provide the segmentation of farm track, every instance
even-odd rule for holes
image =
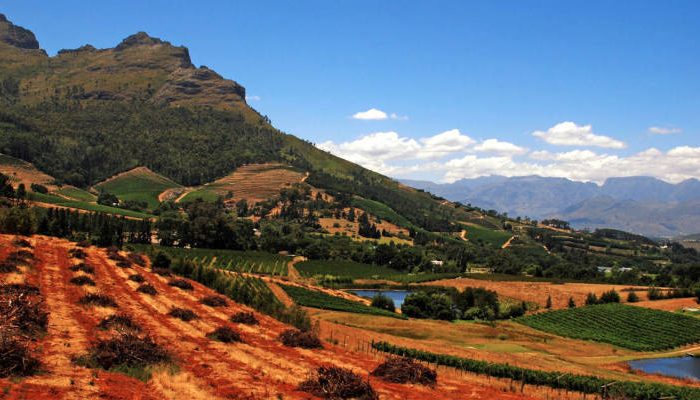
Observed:
[[[324,349],[315,351],[284,347],[276,337],[289,327],[271,318],[255,313],[261,324],[253,326],[235,324],[234,328],[241,332],[244,343],[224,344],[205,338],[207,333],[222,325],[229,325],[228,316],[239,311],[252,311],[247,307],[231,302],[225,307],[213,308],[199,303],[202,297],[215,294],[211,290],[193,281],[194,291],[184,291],[167,285],[168,279],[154,274],[148,268],[118,268],[102,249],[88,248],[86,262],[94,266],[96,287],[87,289],[70,284],[69,280],[77,274],[68,269],[75,262],[68,257],[68,250],[75,246],[66,240],[36,236],[32,239],[37,257],[34,266],[21,276],[28,282],[39,286],[50,314],[48,333],[37,342],[36,351],[44,366],[46,373],[19,380],[0,379],[1,399],[86,399],[95,398],[118,399],[277,399],[308,399],[313,397],[296,390],[297,385],[306,378],[309,372],[323,365],[332,364],[352,369],[364,377],[381,361],[369,355],[326,344]],[[178,369],[174,371],[156,370],[148,383],[143,383],[125,375],[75,366],[72,357],[85,353],[94,341],[109,336],[109,332],[96,329],[97,322],[116,311],[106,308],[77,306],[77,299],[88,292],[101,291],[113,296],[119,305],[118,311],[129,314],[145,331],[174,355]],[[482,384],[444,377],[436,389],[387,383],[370,377],[370,382],[383,399],[485,398],[523,399],[528,397],[505,393]],[[149,296],[136,291],[137,284],[127,279],[132,273],[139,273],[157,289],[159,295]],[[166,315],[171,307],[189,308],[199,316],[198,320],[186,323]],[[13,236],[0,235],[4,258]],[[5,282],[10,274],[2,274]]]

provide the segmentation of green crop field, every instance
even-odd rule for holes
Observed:
[[[82,202],[96,202],[96,196],[84,190],[72,186],[68,186],[60,189],[55,192],[61,195]]]
[[[224,269],[239,272],[244,272],[270,275],[287,276],[287,264],[291,259],[288,257],[270,253],[258,251],[245,251],[214,249],[192,248],[188,249],[184,248],[146,245],[132,245],[133,249],[149,254],[154,254],[158,251],[162,251],[169,255],[172,259],[184,258],[209,267]]]
[[[599,341],[638,351],[651,351],[662,350],[693,343],[700,342],[700,320],[682,315],[668,312],[612,303],[542,313],[520,318],[516,321],[539,330],[577,339]]]
[[[512,234],[508,232],[488,229],[480,226],[472,225],[464,227],[467,231],[467,238],[469,241],[474,243],[483,242],[494,247],[500,247],[508,241]]]
[[[399,274],[399,271],[386,267],[349,261],[339,260],[312,260],[305,261],[295,265],[296,269],[304,276],[311,277],[317,275],[330,275],[342,277],[348,277],[354,279],[382,279]]]
[[[329,295],[318,291],[314,291],[300,287],[294,286],[280,285],[285,292],[299,305],[307,307],[354,313],[385,316],[402,319],[407,319],[404,315],[373,307],[367,305],[342,298]]]
[[[391,207],[379,202],[362,198],[354,198],[352,202],[353,206],[364,210],[369,213],[394,224],[403,227],[412,227],[413,225],[404,217],[395,212]]]
[[[158,206],[159,202],[158,198],[159,194],[168,189],[180,187],[180,185],[164,177],[144,168],[140,168],[125,173],[110,180],[94,186],[99,189],[115,195],[122,201],[143,201],[147,203],[150,210],[154,209]]]
[[[188,193],[179,201],[182,203],[191,202],[200,199],[207,202],[212,202],[216,201],[219,196],[216,191],[207,188],[206,186],[202,188],[198,189]]]
[[[95,212],[101,212],[135,218],[153,218],[153,215],[129,210],[86,202],[70,200],[50,194],[33,193],[29,193],[29,199],[35,201],[71,208]]]

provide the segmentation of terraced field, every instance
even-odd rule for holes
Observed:
[[[214,200],[219,196],[226,196],[230,191],[233,195],[232,200],[236,201],[242,199],[247,200],[251,204],[268,199],[278,194],[281,189],[295,183],[302,182],[305,178],[305,174],[288,166],[269,163],[271,164],[254,164],[242,166],[227,176],[189,192],[179,201],[184,202],[200,198],[206,200]]]
[[[165,177],[158,174],[145,167],[138,167],[114,176],[96,185],[95,188],[115,195],[122,201],[142,201],[147,203],[149,209],[154,210],[160,202],[159,195],[166,190],[181,188],[182,186]]]

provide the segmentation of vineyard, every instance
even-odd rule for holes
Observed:
[[[174,259],[182,259],[189,260],[197,264],[231,271],[249,273],[280,276],[287,276],[287,265],[290,260],[289,257],[258,251],[245,251],[214,249],[192,248],[185,248],[158,246],[140,245],[132,245],[135,249],[146,253],[152,255],[160,251],[164,252]]]
[[[393,317],[394,318],[407,319],[405,316],[385,310],[369,306],[356,302],[338,297],[332,296],[318,291],[314,291],[296,286],[280,285],[285,292],[299,305],[307,307],[354,313]]]
[[[436,280],[457,278],[462,275],[457,273],[431,273],[409,274],[398,271],[387,267],[342,260],[310,260],[294,265],[304,277],[325,276],[330,275],[330,276],[354,279],[368,279],[385,280],[397,282],[405,284],[426,282]]]
[[[577,339],[590,340],[607,343],[638,351],[651,351],[662,350],[697,342],[700,342],[700,320],[690,317],[662,311],[613,303],[560,310],[532,315],[518,319],[518,322],[539,330]]]
[[[653,383],[608,380],[593,376],[579,375],[554,371],[542,371],[518,367],[507,364],[493,363],[443,354],[432,353],[420,350],[396,346],[385,342],[376,342],[371,344],[375,350],[449,367],[482,375],[515,380],[523,383],[592,394],[599,394],[605,398],[629,398],[643,400],[653,400],[665,398],[679,400],[691,400],[700,399],[700,389],[696,388],[675,386]]]

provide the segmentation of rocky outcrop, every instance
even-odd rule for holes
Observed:
[[[234,81],[225,79],[216,72],[205,67],[194,69],[180,69],[172,73],[169,78],[153,97],[153,102],[176,105],[181,104],[189,104],[214,106],[222,104],[231,104],[237,102],[244,102],[246,89]]]
[[[0,41],[15,47],[23,49],[30,49],[34,50],[39,49],[39,43],[32,32],[24,28],[15,25],[11,22],[2,14],[0,14]]]
[[[174,46],[169,42],[151,36],[144,32],[139,32],[126,38],[118,45],[114,49],[115,52],[122,52],[131,49],[142,47],[155,47],[167,51],[169,56],[175,59],[179,60],[179,67],[184,68],[194,68],[194,66],[191,62],[189,51],[185,46]]]

